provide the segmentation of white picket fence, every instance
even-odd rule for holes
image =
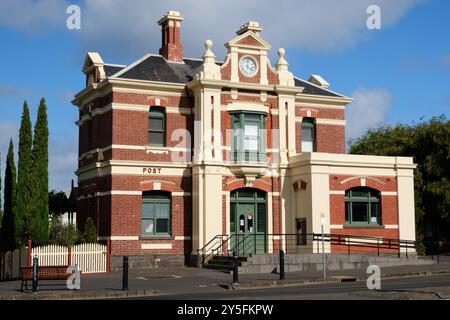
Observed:
[[[87,243],[74,246],[71,251],[72,257],[72,265],[76,265],[80,267],[81,271],[87,273],[95,273],[106,272],[107,268],[107,246],[102,244],[94,243]]]
[[[40,266],[73,265],[77,265],[83,273],[99,273],[107,271],[107,247],[108,246],[96,243],[86,243],[73,246],[72,248],[55,245],[50,245],[32,248],[32,257],[38,257]]]

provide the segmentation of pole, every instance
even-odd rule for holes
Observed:
[[[32,291],[33,293],[37,293],[38,291],[38,259],[39,258],[35,257],[33,259],[32,279]]]
[[[129,257],[125,256],[123,258],[123,274],[122,281],[122,291],[128,291],[128,258]]]
[[[322,237],[322,251],[323,269],[323,276],[325,280],[327,278],[326,267],[326,259],[324,247],[324,227],[322,223],[321,227]]]
[[[233,283],[235,284],[239,282],[238,275],[238,258],[235,251],[233,251]]]
[[[285,278],[285,255],[283,250],[280,250],[280,280],[284,280]]]

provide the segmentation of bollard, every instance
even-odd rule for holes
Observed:
[[[233,283],[237,283],[239,282],[238,275],[238,266],[239,262],[238,261],[238,256],[237,258],[236,253],[234,250],[233,255]]]
[[[285,278],[285,255],[283,250],[280,250],[280,280],[284,280]]]
[[[39,258],[35,257],[33,259],[32,279],[32,291],[33,293],[37,293],[38,291],[38,259]]]
[[[122,281],[122,291],[128,291],[128,258],[129,257],[125,256],[123,258],[123,274]]]

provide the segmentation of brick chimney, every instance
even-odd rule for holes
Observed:
[[[184,19],[178,11],[169,11],[157,22],[162,28],[162,46],[159,53],[169,61],[179,62],[183,62],[183,54],[182,45],[180,39],[180,24]]]

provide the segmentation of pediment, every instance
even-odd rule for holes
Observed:
[[[226,47],[237,47],[250,48],[266,50],[270,50],[271,46],[268,43],[251,31],[248,31],[226,43]]]
[[[101,57],[98,53],[94,52],[88,52],[84,61],[82,70],[85,74],[92,66],[102,66],[105,64],[104,63]]]

